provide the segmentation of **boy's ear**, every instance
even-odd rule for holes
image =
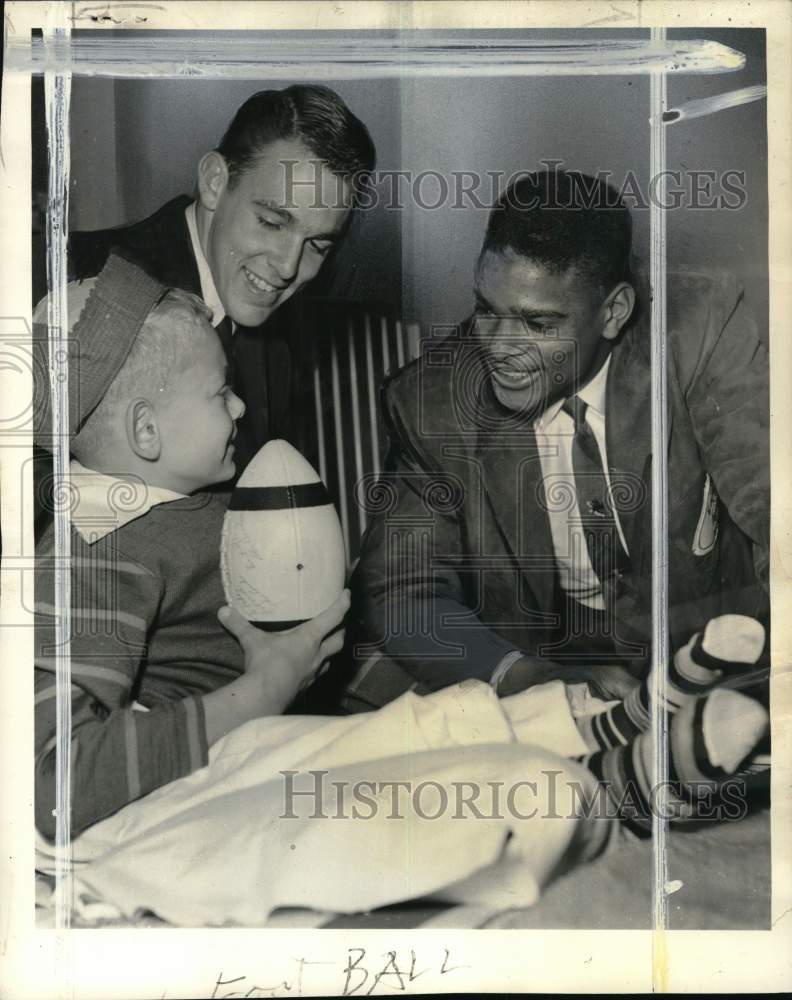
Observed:
[[[213,150],[205,154],[198,163],[198,193],[201,204],[207,211],[214,211],[222,194],[227,186],[229,178],[228,167],[224,157],[218,152]]]
[[[142,397],[129,402],[126,413],[126,434],[129,446],[137,456],[147,461],[155,461],[159,459],[162,448],[161,436],[155,411],[150,402]]]
[[[604,305],[605,313],[605,320],[602,335],[606,340],[615,339],[631,316],[635,305],[635,292],[632,286],[627,282],[622,282],[615,287],[608,296]]]

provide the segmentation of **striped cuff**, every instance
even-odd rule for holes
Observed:
[[[497,693],[500,682],[517,660],[521,659],[524,654],[519,650],[513,650],[501,659],[497,665],[490,679],[489,683],[493,690]]]
[[[127,710],[122,713],[127,792],[126,801],[133,801],[166,784],[199,770],[208,763],[208,751],[203,703],[201,696],[190,696],[180,700],[164,704],[150,711]]]
[[[201,696],[196,695],[182,700],[186,721],[187,746],[189,755],[190,773],[206,765],[208,761],[208,744],[206,732],[204,703]]]

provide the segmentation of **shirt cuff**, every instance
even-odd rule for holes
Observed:
[[[513,665],[518,660],[524,655],[522,651],[518,650],[513,650],[504,656],[497,665],[490,679],[489,683],[493,690],[497,693],[500,682]]]

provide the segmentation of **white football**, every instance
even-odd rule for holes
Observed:
[[[262,628],[275,630],[291,627],[322,612],[336,600],[343,590],[346,572],[345,546],[338,515],[318,474],[300,453],[285,440],[272,440],[263,446],[244,471],[232,494],[224,522],[221,546],[221,569],[226,601],[247,619]]]

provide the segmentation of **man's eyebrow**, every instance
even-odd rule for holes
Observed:
[[[531,321],[541,319],[565,319],[567,314],[556,310],[546,309],[527,309],[519,309],[518,315],[525,320]],[[482,294],[476,291],[474,294],[476,304],[484,309],[489,313],[495,315],[497,312]]]
[[[566,319],[568,314],[560,311],[548,309],[521,309],[519,315],[523,318],[528,320],[545,319]]]
[[[253,204],[258,207],[264,208],[277,214],[288,220],[293,220],[293,215],[289,210],[280,206],[274,201],[267,199],[253,199]]]

